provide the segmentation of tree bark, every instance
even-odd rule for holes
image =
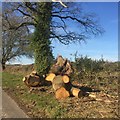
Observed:
[[[29,87],[35,87],[39,86],[42,80],[40,80],[40,77],[35,75],[34,76],[28,75],[23,78],[23,82]]]
[[[39,11],[39,12],[36,16],[37,21],[37,25],[36,25],[33,39],[31,40],[31,44],[34,51],[35,64],[35,68],[39,76],[46,75],[49,71],[51,63],[53,58],[52,53],[50,37],[50,28],[51,30],[50,26],[52,18],[51,19],[52,12],[51,14],[52,7],[52,3],[48,2],[39,2],[37,5],[37,11]]]
[[[6,66],[6,62],[2,60],[2,70],[5,70]]]
[[[63,59],[63,57],[62,56],[58,56],[57,59],[56,65],[55,63],[51,68],[50,72],[55,74],[56,75],[65,75],[70,76],[73,72],[72,67],[70,63],[67,59]]]

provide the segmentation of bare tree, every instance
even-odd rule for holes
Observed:
[[[2,30],[2,58],[1,60],[2,68],[5,69],[5,65],[7,61],[14,59],[16,57],[20,57],[22,55],[29,56],[27,57],[32,57],[32,52],[30,52],[30,48],[29,47],[30,41],[28,39],[29,36],[28,32],[28,28],[26,26],[22,27],[21,27],[18,29],[17,30],[13,29],[9,29],[11,24],[11,26],[16,26],[20,24],[22,20],[21,17],[17,16],[16,16],[9,11],[8,10],[10,9],[5,9],[7,10],[4,10],[2,17],[2,25],[3,23]]]

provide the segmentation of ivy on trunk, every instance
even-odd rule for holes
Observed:
[[[42,76],[41,75],[48,73],[48,72],[50,68],[51,62],[53,57],[52,54],[50,38],[50,32],[51,16],[52,4],[47,2],[45,3],[41,2],[43,3],[38,3],[38,11],[40,11],[40,13],[36,16],[37,22],[38,22],[36,27],[35,29],[34,36],[32,40],[32,45],[34,50],[35,62],[35,68],[38,74],[38,75]]]

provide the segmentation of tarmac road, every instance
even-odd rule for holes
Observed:
[[[22,108],[21,110],[20,108],[14,100],[10,97],[3,91],[2,92],[2,118],[30,118],[23,112]]]

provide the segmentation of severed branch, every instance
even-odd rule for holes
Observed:
[[[51,0],[54,2],[59,2],[62,6],[66,8],[67,6],[60,0]]]

